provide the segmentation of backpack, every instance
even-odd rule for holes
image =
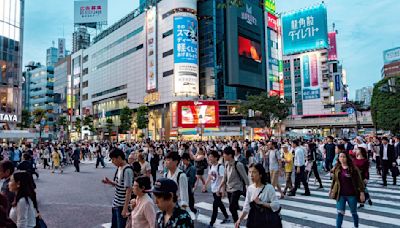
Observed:
[[[180,170],[178,173],[177,180],[177,184],[179,189],[179,182],[180,176],[183,172],[184,174],[184,172]],[[168,172],[165,172],[164,175],[165,178],[167,178],[167,176]]]
[[[219,163],[217,167],[217,171],[218,175],[220,175],[219,170],[219,169],[222,164]],[[210,171],[212,167],[212,166],[210,164],[209,169]]]
[[[129,165],[125,167],[122,171],[122,180],[124,180],[124,174],[126,169],[131,169],[134,174],[134,171],[132,167],[132,166]],[[115,182],[118,174],[118,169],[117,167],[114,177],[113,181],[114,180]]]
[[[243,190],[241,191],[241,195],[246,196],[247,188],[246,190],[246,185],[243,178],[242,177],[240,173],[237,168],[237,165],[238,161],[235,161],[234,165],[235,169],[235,170],[237,173],[243,185]],[[227,168],[227,164],[225,168],[226,170]]]

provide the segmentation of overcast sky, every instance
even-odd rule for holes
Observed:
[[[332,22],[336,24],[336,28],[339,32],[337,39],[338,56],[347,72],[347,76],[352,98],[354,98],[356,89],[365,86],[371,86],[380,79],[383,62],[382,51],[400,45],[400,0],[324,0],[327,6],[329,29],[331,29]],[[45,64],[46,49],[52,46],[52,40],[57,47],[57,38],[66,37],[67,49],[72,50],[73,14],[73,0],[26,0],[25,5],[24,56],[23,62],[34,61]],[[136,8],[139,0],[108,0],[108,20],[110,26]],[[277,12],[289,11],[306,7],[321,2],[314,0],[277,0]]]

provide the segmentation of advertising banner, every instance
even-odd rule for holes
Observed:
[[[65,44],[65,38],[59,38],[58,41],[58,58],[64,58],[66,53]]]
[[[278,18],[274,15],[270,13],[267,14],[268,21],[267,26],[268,24],[268,28],[270,28],[275,31],[278,31]]]
[[[328,34],[329,49],[328,54],[328,60],[337,60],[337,55],[336,38],[336,32],[331,32],[329,33]]]
[[[182,128],[195,128],[199,126],[203,126],[205,128],[210,128],[219,127],[219,105],[218,101],[200,101],[196,103],[196,105],[194,101],[183,101],[178,103],[177,107],[178,117],[178,126]]]
[[[265,0],[265,10],[270,13],[274,14],[276,10],[276,1],[274,0]]]
[[[267,29],[268,43],[268,70],[269,90],[269,94],[272,96],[279,96],[280,94],[279,73],[279,69],[278,42],[278,36],[277,32],[269,28]]]
[[[317,49],[328,48],[327,16],[327,12],[326,8],[324,4],[320,4],[320,5],[288,13],[282,15],[282,31],[283,41],[283,55],[289,55]]]
[[[156,30],[156,7],[154,6],[147,11],[146,24],[146,37],[147,43],[146,41],[147,49],[147,67],[146,86],[146,90],[147,92],[151,92],[157,90],[157,64],[156,45],[157,41]]]
[[[400,60],[400,47],[396,47],[398,48],[395,48],[384,51],[383,55],[384,57],[384,64],[388,64],[393,62],[398,61]]]
[[[341,84],[340,75],[335,75],[335,91],[340,91],[341,87]]]
[[[197,19],[193,16],[194,17],[186,16],[175,16],[174,19],[174,92],[179,95],[188,94],[197,96],[199,92],[198,63],[198,28]]]
[[[91,1],[74,1],[74,23],[77,24],[86,24],[103,22],[107,22],[107,0],[95,0]]]
[[[320,98],[319,74],[318,61],[317,54],[315,53],[311,53],[313,54],[307,54],[302,56],[301,61],[302,59],[301,66],[303,82],[303,100],[307,100],[318,99]]]

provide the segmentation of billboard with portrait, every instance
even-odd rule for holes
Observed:
[[[157,90],[157,64],[156,45],[157,41],[156,30],[156,7],[154,6],[148,10],[146,16],[146,45],[147,53],[146,57],[147,61],[147,68],[146,87],[146,91],[149,92]]]
[[[193,95],[195,96],[199,94],[198,62],[198,25],[197,20],[195,16],[175,16],[174,19],[174,93],[178,95]]]
[[[327,12],[326,8],[324,4],[319,5],[315,6],[296,11],[282,14],[282,25],[283,47],[283,55],[290,55],[307,51],[321,49],[325,48],[329,48],[328,40],[327,17]]]
[[[182,128],[195,128],[200,125],[206,128],[214,128],[219,126],[219,105],[218,101],[199,101],[195,103],[194,101],[182,101],[177,103],[178,122],[178,126]]]
[[[74,1],[74,23],[77,24],[85,24],[100,23],[107,22],[107,0],[94,0],[90,1]]]

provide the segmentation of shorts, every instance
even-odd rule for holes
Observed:
[[[279,185],[279,171],[270,171],[271,178],[271,182],[272,186],[276,187],[277,186]]]
[[[196,175],[203,176],[204,174],[204,169],[196,169]]]

